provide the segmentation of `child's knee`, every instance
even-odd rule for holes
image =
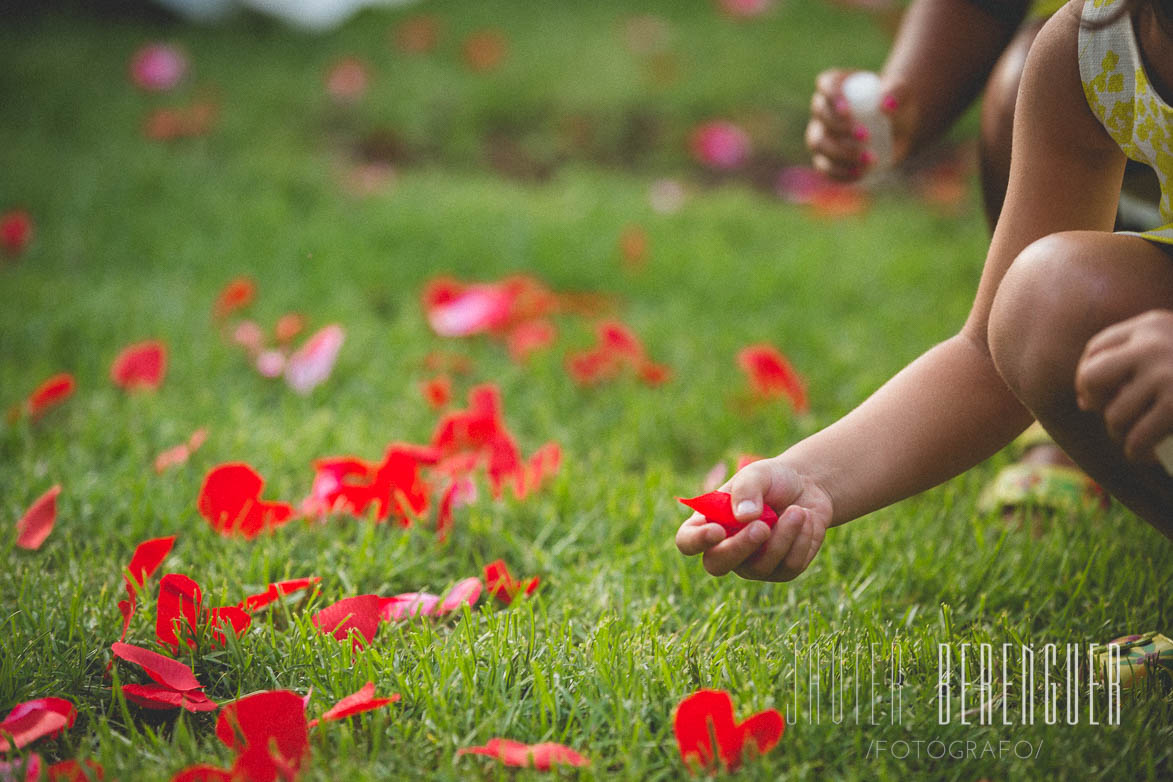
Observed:
[[[1098,307],[1096,275],[1080,262],[1087,250],[1077,234],[1060,234],[1045,237],[1031,244],[1019,254],[1001,282],[990,314],[989,343],[995,365],[1009,387],[1030,407],[1045,405],[1056,399],[1069,397],[1073,392],[1074,370],[1086,342],[1094,332],[1093,325],[1101,319],[1094,314]]]

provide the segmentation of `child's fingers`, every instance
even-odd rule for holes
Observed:
[[[1123,442],[1137,421],[1153,404],[1160,389],[1155,387],[1145,377],[1137,377],[1121,386],[1117,392],[1103,408],[1104,422],[1109,435],[1118,441]]]
[[[754,554],[769,537],[771,530],[764,522],[755,521],[732,536],[713,546],[703,553],[702,562],[705,570],[713,576],[722,576],[738,567],[748,558]]]
[[[775,572],[794,546],[808,514],[806,510],[797,506],[790,506],[779,518],[765,546],[764,546],[734,571],[743,578],[758,580],[772,580],[775,576]]]
[[[1083,410],[1101,410],[1115,394],[1120,385],[1124,383],[1133,372],[1136,361],[1133,351],[1128,349],[1128,343],[1099,350],[1092,355],[1080,361],[1076,369],[1075,383],[1078,403]]]
[[[694,513],[679,527],[675,541],[677,546],[681,553],[687,556],[695,555],[705,551],[725,539],[726,535],[724,530],[720,525],[707,522],[704,517],[699,514]]]
[[[812,156],[812,163],[817,170],[836,179],[844,179],[857,178],[862,170],[864,157],[864,146],[853,137],[838,137],[831,134],[821,122],[813,121],[806,128],[805,143]]]
[[[1173,433],[1173,415],[1165,405],[1154,404],[1133,424],[1124,442],[1124,449],[1126,457],[1134,461],[1143,461],[1153,458],[1153,448],[1166,437]]]
[[[746,522],[753,521],[761,516],[764,503],[768,497],[775,507],[787,507],[798,494],[797,477],[792,470],[781,468],[771,459],[763,459],[748,465],[733,476],[728,487],[734,514],[739,521]]]
[[[853,71],[849,69],[834,68],[823,71],[816,78],[815,84],[816,94],[825,95],[837,113],[850,119],[850,109],[842,95],[842,83]]]

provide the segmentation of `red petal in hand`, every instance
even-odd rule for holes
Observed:
[[[771,399],[786,396],[797,412],[806,412],[809,407],[804,381],[785,357],[771,345],[763,343],[746,347],[739,351],[737,358],[738,365],[747,375],[754,393],[763,398]]]
[[[233,312],[248,306],[254,300],[256,292],[255,282],[250,278],[242,276],[232,280],[224,287],[217,298],[213,310],[214,318],[221,319]]]
[[[89,782],[93,780],[105,780],[104,769],[100,764],[92,760],[79,761],[72,759],[59,762],[48,767],[46,771],[48,782]]]
[[[368,594],[343,599],[321,610],[312,617],[312,623],[320,632],[332,634],[337,640],[345,640],[351,636],[351,630],[357,631],[352,641],[355,648],[362,648],[373,640],[378,630],[383,600],[378,595]]]
[[[196,644],[195,638],[197,630],[206,619],[206,612],[202,606],[202,592],[198,584],[184,574],[165,574],[160,581],[156,612],[156,636],[159,643],[171,649],[173,653],[177,653],[181,637],[193,649]]]
[[[680,502],[704,516],[708,522],[720,524],[730,534],[736,533],[748,523],[737,520],[733,512],[731,495],[727,492],[714,491],[692,498],[677,498]],[[759,520],[764,521],[773,529],[778,519],[778,515],[770,506],[764,505]]]
[[[556,765],[565,765],[580,767],[589,765],[589,760],[571,748],[553,742],[531,745],[503,738],[492,738],[484,746],[470,747],[458,750],[458,754],[478,754],[496,758],[507,766],[525,768],[531,766],[538,770],[545,771]]]
[[[48,490],[31,505],[16,525],[17,533],[16,545],[24,549],[33,550],[39,549],[54,527],[56,516],[56,500],[61,490],[61,485],[55,485]]]
[[[689,767],[710,768],[717,759],[729,771],[737,769],[741,764],[747,738],[752,740],[758,754],[764,754],[777,744],[786,728],[782,714],[773,709],[761,712],[738,724],[734,717],[732,699],[726,691],[701,690],[684,699],[677,708],[674,720],[674,728],[682,758]]]
[[[207,429],[201,428],[194,431],[187,442],[176,445],[163,451],[157,455],[154,464],[156,472],[160,474],[174,466],[180,466],[186,463],[192,454],[202,446],[207,436]]]
[[[64,698],[47,697],[18,703],[0,723],[0,753],[6,753],[15,748],[21,748],[43,737],[52,737],[67,728],[72,727],[76,718],[76,710],[73,704]]]
[[[166,347],[159,341],[152,340],[133,344],[124,349],[116,358],[111,366],[110,375],[113,382],[120,387],[128,391],[137,389],[154,390],[160,386],[166,373],[167,361]]]
[[[320,582],[320,577],[309,577],[270,583],[264,592],[246,597],[238,606],[246,611],[255,611],[267,606],[282,597],[297,591],[305,590]]]
[[[466,286],[450,278],[441,278],[429,284],[423,294],[425,310],[429,324],[437,335],[444,337],[464,337],[500,328],[511,318],[514,296],[501,285],[483,284]]]
[[[534,577],[525,582],[514,579],[506,564],[503,560],[497,560],[486,565],[484,571],[486,588],[492,595],[505,604],[511,603],[513,599],[522,594],[529,595],[533,593],[539,585],[539,577]]]
[[[293,517],[293,509],[288,503],[261,501],[259,497],[265,482],[249,465],[242,463],[226,463],[213,468],[206,476],[197,501],[197,507],[202,516],[218,531],[223,535],[237,534],[249,539],[254,538],[264,530],[285,523]]]
[[[234,777],[252,782],[274,782],[279,779],[292,779],[309,754],[308,729],[302,697],[288,690],[259,692],[224,705],[217,721],[216,735],[225,745],[238,754],[233,770]]]
[[[63,402],[74,393],[76,385],[73,375],[68,373],[59,373],[48,378],[30,394],[26,402],[26,408],[31,418],[36,420],[48,409]]]
[[[396,702],[400,699],[400,695],[396,693],[384,698],[374,698],[375,686],[373,682],[369,682],[358,691],[341,699],[338,703],[323,714],[320,719],[311,721],[309,727],[314,727],[320,722],[340,720],[359,713],[375,709]]]

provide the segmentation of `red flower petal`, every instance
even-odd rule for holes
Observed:
[[[552,742],[530,745],[512,740],[500,738],[492,738],[483,746],[469,747],[458,750],[458,754],[478,754],[496,758],[507,766],[526,768],[531,766],[535,769],[545,771],[556,765],[565,765],[580,767],[589,765],[589,760],[571,748]]]
[[[214,316],[218,319],[224,318],[233,312],[248,306],[254,300],[256,292],[255,282],[250,278],[242,276],[234,279],[225,286],[218,296],[213,309]]]
[[[533,593],[539,585],[540,581],[538,577],[534,577],[526,581],[515,580],[505,562],[499,559],[484,566],[485,585],[489,593],[505,604],[511,603],[513,599],[522,594],[529,595]]]
[[[732,122],[724,121],[713,121],[697,126],[690,138],[690,148],[693,156],[697,161],[710,168],[718,170],[731,170],[741,167],[749,157],[751,146],[750,138],[742,128]]]
[[[196,644],[195,638],[198,629],[206,619],[206,613],[202,606],[202,591],[197,583],[184,574],[165,574],[160,581],[156,612],[156,636],[159,643],[171,649],[173,653],[178,652],[181,637],[193,649]]]
[[[787,359],[773,346],[764,343],[745,347],[738,353],[737,363],[747,375],[755,393],[765,398],[788,397],[797,412],[806,412],[809,407],[804,382]]]
[[[320,722],[340,720],[356,714],[382,707],[400,700],[400,695],[396,693],[384,698],[374,698],[375,686],[373,682],[369,682],[358,691],[351,695],[346,696],[328,710],[317,720],[312,720],[309,727],[313,727]]]
[[[749,522],[740,522],[734,515],[732,505],[732,497],[728,492],[714,491],[692,498],[677,498],[681,503],[702,514],[708,522],[720,524],[729,534],[735,533],[744,527]],[[772,528],[778,520],[778,514],[768,505],[764,505],[759,520],[766,522]]]
[[[386,621],[398,621],[417,616],[432,616],[440,600],[438,595],[414,592],[416,593],[405,593],[386,598],[382,598],[380,604],[380,618]]]
[[[497,29],[489,28],[470,34],[465,40],[462,47],[463,58],[467,66],[472,70],[478,72],[486,72],[497,68],[504,60],[508,52],[508,42],[503,33]]]
[[[270,583],[264,592],[248,596],[238,606],[247,611],[255,611],[266,606],[291,593],[307,589],[321,581],[319,577],[302,578]]]
[[[345,598],[321,610],[312,617],[312,623],[320,632],[332,634],[337,640],[345,640],[351,636],[351,630],[356,631],[357,635],[353,639],[354,648],[362,648],[373,640],[377,632],[381,616],[382,599],[377,595],[369,594]]]
[[[76,710],[73,704],[64,698],[47,697],[18,703],[0,723],[0,753],[5,753],[14,748],[21,748],[43,737],[51,737],[72,726],[76,718]]]
[[[80,761],[72,759],[59,762],[48,767],[46,771],[49,782],[88,782],[92,780],[105,780],[104,768],[96,761],[90,760]]]
[[[511,329],[506,338],[506,342],[509,354],[513,361],[520,364],[525,362],[534,353],[554,345],[557,338],[557,329],[549,320],[539,319],[523,322]]]
[[[370,79],[370,71],[367,65],[357,57],[349,56],[341,59],[331,67],[326,76],[325,83],[327,93],[336,100],[348,102],[355,101],[365,93]]]
[[[278,690],[257,693],[224,705],[217,721],[216,735],[225,745],[238,754],[233,770],[233,776],[254,782],[274,782],[278,779],[292,779],[309,754],[308,729],[302,697],[288,690]]]
[[[133,344],[123,349],[115,359],[111,367],[110,376],[113,382],[120,387],[127,390],[145,389],[154,390],[160,386],[166,373],[167,361],[166,347],[156,339]]]
[[[439,409],[446,405],[451,399],[452,392],[450,378],[444,374],[421,383],[420,388],[425,399],[433,409]]]
[[[28,413],[34,420],[43,415],[46,410],[63,402],[73,394],[76,384],[73,375],[66,373],[60,373],[50,377],[34,390],[27,399],[26,406]]]
[[[285,366],[285,376],[287,384],[297,393],[305,395],[329,378],[345,338],[345,330],[335,323],[321,329],[309,338],[299,349],[289,356]]]
[[[124,601],[119,601],[118,606],[123,618],[123,626],[119,641],[124,640],[137,605],[137,592],[151,575],[155,572],[171,549],[175,540],[175,535],[160,538],[150,539],[139,544],[133,553],[124,578],[128,599]]]
[[[674,728],[682,758],[687,765],[710,768],[718,757],[727,770],[735,770],[741,765],[746,738],[752,739],[758,754],[763,754],[777,744],[785,730],[785,721],[778,711],[771,709],[755,715],[739,724],[734,719],[732,699],[726,691],[701,690],[684,699],[677,708],[674,720]],[[714,738],[717,746],[713,747]]]
[[[42,759],[37,753],[30,753],[24,758],[17,758],[10,762],[0,761],[0,781],[7,782],[41,782],[42,776]]]
[[[163,451],[157,455],[154,464],[156,472],[160,474],[171,467],[183,465],[187,462],[191,454],[200,448],[207,438],[207,429],[201,428],[193,432],[187,442],[176,445]]]
[[[464,604],[471,606],[475,605],[484,587],[480,579],[476,577],[470,577],[462,580],[452,587],[441,603],[436,611],[437,614],[446,614],[457,610]]]
[[[261,501],[259,497],[265,482],[249,465],[242,463],[226,463],[213,468],[206,476],[197,501],[198,512],[222,535],[238,534],[251,540],[267,528],[277,526],[293,518],[293,509],[288,503]]]
[[[6,253],[13,256],[21,254],[31,240],[34,231],[32,217],[26,210],[18,209],[0,214],[0,248]]]
[[[190,667],[179,661],[143,648],[119,642],[111,645],[112,653],[117,657],[133,664],[140,666],[151,679],[169,689],[177,691],[189,691],[202,689],[203,685],[199,683]]]
[[[180,691],[161,685],[126,684],[121,687],[123,695],[130,701],[144,708],[155,710],[166,710],[181,708],[194,713],[212,711],[218,708],[218,704],[210,700],[201,691]]]
[[[32,550],[38,549],[52,531],[56,518],[56,500],[61,490],[61,485],[54,485],[31,505],[16,525],[17,533],[16,545],[21,548]]]
[[[178,772],[172,777],[171,782],[234,782],[234,777],[232,771],[205,764],[198,764],[186,768]]]
[[[154,43],[142,47],[134,55],[129,66],[130,78],[134,85],[146,91],[161,92],[172,90],[183,79],[188,70],[188,62],[182,51],[168,44]]]

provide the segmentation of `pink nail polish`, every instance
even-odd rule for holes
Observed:
[[[865,150],[860,155],[860,161],[863,166],[869,166],[875,162],[875,155],[869,150]]]
[[[898,108],[898,100],[891,94],[889,94],[884,96],[880,104],[883,111],[891,113]]]
[[[868,129],[862,125],[856,125],[853,129],[853,137],[860,141],[866,141],[870,136]]]

